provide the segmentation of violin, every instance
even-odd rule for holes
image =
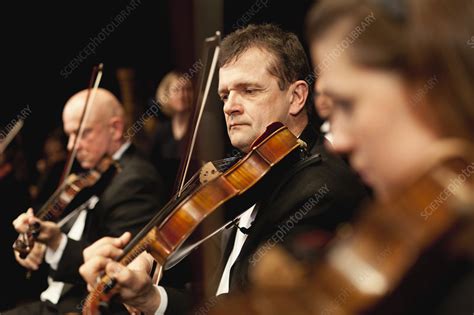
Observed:
[[[103,64],[93,67],[84,108],[82,112],[77,136],[75,138],[74,143],[63,172],[61,183],[54,193],[37,213],[36,217],[44,221],[55,221],[62,215],[64,210],[79,192],[84,188],[93,186],[112,165],[114,166],[113,171],[119,170],[118,165],[108,156],[103,156],[96,167],[80,175],[72,174],[68,175],[70,171],[77,152],[78,140],[82,138],[86,122],[98,88],[102,76]],[[21,233],[13,245],[13,249],[17,251],[22,259],[26,258],[31,251],[38,236],[40,231],[40,225],[38,222],[28,226],[27,232]]]
[[[298,284],[289,285],[284,288],[259,284],[246,292],[223,298],[208,314],[215,315],[248,314],[252,315],[317,314],[351,315],[360,314],[405,314],[407,290],[413,290],[414,285],[420,286],[420,276],[425,282],[440,277],[439,270],[430,270],[431,265],[440,265],[439,261],[474,260],[472,245],[474,233],[474,178],[470,177],[474,154],[470,148],[453,142],[437,147],[437,161],[431,164],[420,177],[389,202],[375,203],[366,208],[356,222],[345,228],[311,266],[305,269],[307,274]],[[416,290],[407,295],[413,296],[412,302],[423,299],[424,290]],[[441,272],[448,267],[441,265]]]
[[[80,192],[87,187],[91,187],[97,183],[104,173],[112,172],[115,173],[119,168],[118,164],[110,156],[104,156],[100,161],[96,167],[85,172],[77,175],[73,173],[69,175],[40,209],[35,216],[42,221],[51,221],[56,222],[62,215],[65,209],[76,196]],[[26,258],[33,248],[36,239],[40,231],[40,226],[38,222],[29,226],[25,233],[20,233],[12,248],[17,251],[22,259]]]
[[[266,130],[254,143],[251,151],[240,160],[223,172],[209,165],[199,172],[199,177],[204,180],[197,186],[188,185],[178,198],[174,198],[160,210],[157,214],[131,241],[124,249],[123,254],[115,259],[121,264],[127,265],[144,251],[149,252],[160,265],[169,268],[175,264],[205,240],[230,224],[251,205],[255,203],[263,189],[268,183],[276,180],[280,170],[286,169],[288,164],[300,159],[304,143],[289,131],[287,127],[279,123],[272,123]],[[88,315],[99,314],[104,311],[115,292],[116,281],[105,274],[100,280],[93,291],[87,296],[83,308],[83,313]],[[223,215],[225,224],[214,225],[209,234],[205,235],[195,233],[198,227],[203,224],[212,224],[212,218],[217,215]]]

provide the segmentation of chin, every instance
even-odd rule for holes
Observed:
[[[231,142],[233,147],[234,147],[238,149],[243,152],[247,153],[250,149],[250,144],[245,144],[238,142]]]
[[[384,182],[376,182],[371,185],[369,185],[373,190],[376,199],[383,202],[390,202],[394,201],[394,198],[396,198],[398,194],[402,193],[404,187],[402,186],[397,186],[392,184],[394,183]]]
[[[91,164],[93,163],[87,162],[80,162],[81,167],[84,169],[90,169],[94,167],[95,166]]]

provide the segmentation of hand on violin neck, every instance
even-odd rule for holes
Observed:
[[[112,237],[103,237],[88,247],[83,252],[84,264],[80,266],[79,271],[81,275],[88,284],[88,289],[92,290],[95,286],[98,278],[104,273],[106,265],[111,261],[123,253],[123,249],[130,240],[132,235],[128,232],[127,232],[116,238]]]
[[[22,259],[17,251],[15,251],[15,258],[20,265],[29,270],[38,270],[39,267],[43,261],[46,249],[46,245],[39,243],[35,243],[33,248],[26,258]]]
[[[116,280],[117,293],[130,310],[136,311],[137,310],[150,314],[154,314],[159,305],[160,299],[159,292],[153,284],[149,275],[153,265],[153,257],[144,251],[127,266],[123,265],[113,260],[123,253],[123,249],[131,238],[131,233],[124,233],[119,238],[108,237],[104,237],[85,249],[83,253],[84,263],[79,269],[80,274],[88,284],[88,291],[93,290],[104,273]]]
[[[57,250],[62,238],[63,233],[61,231],[57,223],[49,221],[41,221],[37,219],[35,223],[39,223],[40,227],[39,228],[39,233],[37,239],[39,242],[43,243],[53,251]]]
[[[128,232],[124,232],[120,237],[104,237],[98,240],[94,243],[88,247],[84,249],[83,254],[85,263],[94,257],[100,256],[113,259],[117,257],[123,253],[123,249],[130,240],[132,235]]]
[[[149,274],[149,270],[141,269],[149,264],[139,260],[141,262],[135,264],[132,262],[129,266],[125,266],[115,261],[109,262],[106,267],[106,274],[110,277],[116,280],[119,289],[118,293],[122,301],[129,308],[135,309],[145,313],[146,314],[154,314],[159,307],[161,298],[158,289],[153,284]],[[142,255],[138,257],[145,259]]]
[[[34,224],[35,220],[32,207],[31,209],[30,207],[26,212],[19,215],[12,223],[15,229],[18,233],[26,233],[28,230],[30,225]]]

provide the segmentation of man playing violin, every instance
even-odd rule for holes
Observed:
[[[309,152],[313,155],[302,168],[285,170],[285,180],[268,188],[267,193],[253,206],[242,214],[238,227],[230,228],[223,232],[223,253],[216,280],[211,286],[215,295],[244,290],[250,286],[249,269],[259,258],[258,247],[265,243],[274,245],[278,235],[277,243],[284,243],[299,231],[318,228],[322,244],[328,242],[339,223],[350,219],[356,207],[365,194],[364,188],[346,164],[340,159],[330,154],[323,146],[324,139],[313,123],[309,84],[306,80],[311,79],[311,71],[302,46],[296,36],[273,25],[252,25],[228,35],[223,41],[221,47],[218,93],[222,100],[228,134],[233,146],[246,153],[250,151],[252,144],[272,122],[279,121],[286,125],[291,132],[307,143]],[[131,239],[129,233],[117,238],[103,238],[84,251],[85,264],[79,269],[91,288],[95,285],[97,276],[103,271],[117,280],[122,300],[131,307],[149,314],[182,314],[190,310],[193,303],[188,293],[153,285],[148,273],[152,257],[144,253],[127,267],[109,260],[121,254],[123,246]]]
[[[163,202],[164,187],[153,166],[140,156],[133,145],[124,138],[125,119],[122,105],[112,93],[104,89],[98,89],[88,117],[84,122],[84,131],[81,138],[77,140],[77,161],[84,170],[94,169],[105,156],[110,156],[119,163],[121,170],[101,188],[94,187],[87,192],[88,203],[87,208],[81,211],[62,227],[56,222],[42,221],[35,217],[31,208],[12,222],[18,233],[26,232],[29,225],[36,224],[41,227],[34,248],[24,260],[15,251],[15,257],[19,264],[30,270],[37,270],[43,262],[49,265],[49,286],[41,295],[41,301],[16,308],[5,314],[39,314],[76,313],[80,312],[82,300],[86,292],[85,285],[78,272],[79,266],[83,263],[82,250],[91,243],[104,236],[118,236],[127,231],[135,233],[146,224]],[[71,150],[79,129],[88,90],[83,90],[72,96],[67,102],[63,111],[63,122],[65,133],[69,136],[68,149]]]
[[[307,29],[313,62],[319,68],[320,92],[330,97],[333,104],[330,119],[334,150],[347,155],[353,166],[373,189],[377,204],[364,213],[360,220],[354,221],[351,236],[339,239],[313,268],[314,277],[300,283],[297,291],[266,292],[265,301],[273,306],[273,311],[253,308],[264,295],[248,295],[238,303],[224,305],[213,314],[288,314],[288,309],[295,314],[471,314],[474,308],[474,201],[474,106],[474,64],[473,51],[465,42],[474,31],[473,1],[421,0],[417,1],[321,0],[313,9],[308,17]],[[447,225],[435,236],[425,233],[441,222]],[[268,287],[275,276],[260,277],[260,287]],[[424,246],[420,246],[420,235],[431,235]],[[321,272],[328,276],[324,282],[316,276]],[[266,268],[263,258],[257,269]]]
[[[359,36],[329,67],[320,67],[324,93],[331,96],[334,106],[330,119],[334,150],[348,155],[352,166],[359,172],[366,183],[373,187],[376,198],[389,205],[408,192],[412,184],[433,166],[442,162],[454,147],[454,157],[466,160],[468,166],[455,173],[455,179],[462,179],[456,189],[448,185],[449,193],[442,192],[444,206],[455,207],[464,194],[471,197],[469,206],[465,206],[463,224],[454,228],[440,249],[417,259],[419,267],[410,271],[411,282],[403,281],[402,291],[394,290],[385,296],[379,314],[463,314],[473,312],[474,262],[472,247],[474,239],[474,210],[472,199],[474,192],[473,168],[474,116],[473,106],[474,66],[473,52],[464,39],[474,32],[474,2],[465,0],[455,2],[439,0],[404,1],[321,1],[308,16],[308,30],[312,57],[315,64],[321,64],[342,42]],[[435,214],[444,211],[434,198],[422,206],[418,217],[428,224],[434,224]],[[371,237],[384,238],[383,228]],[[407,227],[394,225],[390,228],[402,230]],[[437,36],[425,36],[428,32]],[[357,32],[363,26],[364,32]]]

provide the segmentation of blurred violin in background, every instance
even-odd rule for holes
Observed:
[[[71,170],[73,162],[76,156],[78,144],[78,140],[82,137],[87,119],[94,101],[95,94],[98,88],[102,75],[103,66],[101,64],[93,68],[84,108],[82,113],[77,136],[74,140],[74,144],[66,162],[61,183],[57,189],[35,215],[38,220],[45,221],[51,221],[56,222],[63,214],[65,209],[84,188],[91,187],[97,183],[105,173],[110,174],[114,174],[119,168],[118,164],[109,156],[104,155],[96,167],[79,174],[69,174]],[[19,253],[20,258],[25,259],[33,248],[41,227],[39,222],[31,223],[26,232],[20,233],[12,248]]]
[[[69,204],[84,188],[91,187],[97,183],[104,173],[109,172],[114,172],[119,169],[118,165],[108,156],[104,156],[97,167],[80,174],[70,174],[62,184],[57,189],[44,205],[40,209],[35,215],[40,221],[51,221],[56,222],[62,216],[65,209]],[[21,233],[13,245],[14,250],[18,251],[22,259],[26,258],[33,248],[35,241],[40,231],[40,226],[38,222],[29,226],[27,232]]]
[[[355,223],[341,227],[337,238],[328,245],[326,250],[309,265],[301,263],[296,259],[306,245],[298,243],[287,246],[288,251],[278,246],[267,252],[257,263],[252,273],[253,289],[247,292],[222,298],[211,311],[211,315],[234,314],[332,314],[336,315],[363,314],[406,314],[414,309],[425,314],[434,301],[443,297],[441,291],[456,281],[474,263],[474,251],[472,245],[474,238],[474,178],[466,175],[473,166],[474,154],[470,147],[456,142],[438,146],[435,160],[422,176],[397,197],[388,202],[376,203],[369,206]]]

